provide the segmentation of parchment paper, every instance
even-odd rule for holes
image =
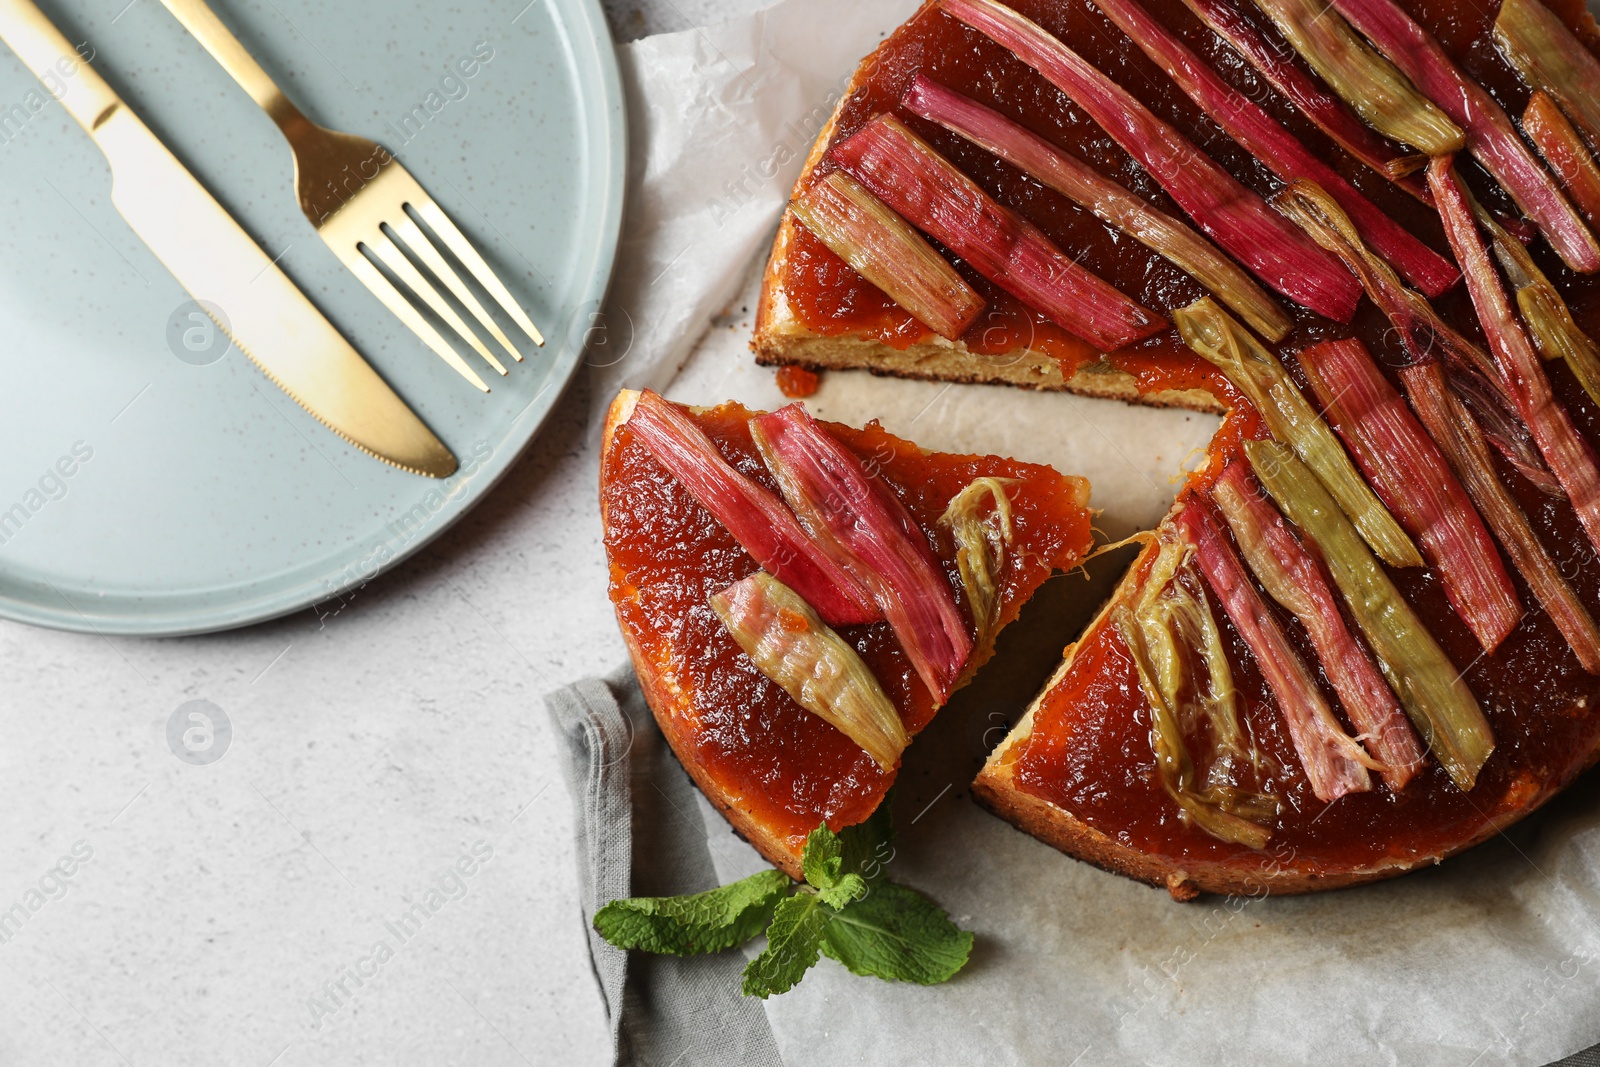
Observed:
[[[973,687],[959,694],[909,750],[894,803],[900,835],[891,875],[932,895],[979,938],[970,967],[949,985],[928,989],[857,978],[825,959],[797,990],[766,1003],[786,1061],[792,1064],[1383,1064],[1434,1065],[1543,1064],[1600,1041],[1600,781],[1588,777],[1538,815],[1448,864],[1376,886],[1301,898],[1205,898],[1187,905],[1059,854],[976,807],[967,788],[984,755],[1004,734],[1113,584],[1126,553],[1046,584]],[[617,383],[663,385],[674,398],[704,404],[731,398],[767,408],[783,403],[769,370],[756,367],[746,347],[765,248],[809,140],[789,125],[799,116],[825,115],[857,60],[916,5],[786,0],[764,13],[709,29],[646,39],[622,50],[633,103],[636,197],[613,307],[632,317],[631,348],[601,374],[595,402],[606,403]],[[1216,419],[998,387],[913,383],[835,372],[808,405],[819,416],[858,424],[872,418],[930,448],[1016,455],[1090,477],[1101,530],[1114,539],[1157,522],[1172,500],[1179,464],[1207,443]],[[707,834],[724,878],[740,877],[764,864],[712,814]]]

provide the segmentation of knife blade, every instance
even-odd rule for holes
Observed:
[[[457,459],[173,154],[77,52],[32,0],[0,0],[0,38],[16,53],[98,145],[112,167],[112,201],[132,229],[209,315],[213,305],[224,313],[216,323],[247,358],[306,411],[359,450],[405,471],[442,479],[457,470]]]

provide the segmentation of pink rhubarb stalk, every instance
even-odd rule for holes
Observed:
[[[1600,224],[1600,171],[1590,150],[1551,96],[1542,91],[1535,91],[1523,115],[1523,129],[1560,180],[1579,210],[1591,225]]]
[[[1140,306],[1062,252],[1039,229],[995,201],[974,182],[893,117],[881,115],[831,150],[833,160],[884,202],[966,262],[973,269],[1032,308],[1103,351],[1114,351],[1159,332],[1169,324],[1159,315]]]
[[[1567,411],[1555,401],[1550,384],[1532,343],[1512,311],[1478,229],[1465,192],[1447,156],[1432,160],[1427,174],[1448,239],[1464,272],[1467,287],[1498,369],[1500,386],[1517,410],[1549,468],[1566,493],[1592,544],[1600,551],[1600,473],[1593,450],[1576,429]]]
[[[1071,98],[1156,180],[1203,231],[1275,291],[1320,314],[1343,323],[1353,315],[1361,294],[1357,284],[1334,258],[1316,246],[1174,128],[1154,116],[1128,92],[1041,27],[995,0],[939,0],[942,10],[1004,46]]]
[[[867,281],[871,282],[920,322],[942,336],[953,340],[961,336],[987,304],[917,230],[847,175],[837,171],[810,186],[789,205],[799,221]]]
[[[1343,730],[1306,667],[1248,577],[1240,560],[1202,505],[1191,502],[1174,519],[1194,546],[1197,566],[1252,653],[1274,696],[1315,797],[1326,803],[1350,793],[1372,789],[1360,750]]]
[[[1600,674],[1600,628],[1561,574],[1560,569],[1539,540],[1527,518],[1496,472],[1487,442],[1474,417],[1449,390],[1442,367],[1433,363],[1409,366],[1398,373],[1416,414],[1440,447],[1510,559],[1572,649],[1582,667],[1591,674]]]
[[[893,490],[866,469],[858,457],[833,438],[798,404],[750,420],[753,439],[789,503],[812,537],[831,542],[839,554],[850,561],[855,577],[872,592],[873,599],[893,629],[911,664],[940,705],[948,698],[972,651],[972,639],[948,579],[931,550],[926,537]]]
[[[1309,233],[1323,247],[1337,254],[1360,280],[1370,299],[1394,326],[1402,344],[1415,361],[1442,359],[1451,369],[1452,388],[1469,396],[1480,417],[1490,424],[1489,440],[1519,471],[1547,495],[1563,496],[1560,487],[1544,468],[1515,411],[1497,384],[1498,370],[1487,353],[1446,324],[1424,297],[1405,286],[1391,268],[1369,251],[1335,202],[1313,183],[1297,182],[1274,197],[1274,204]]]
[[[1217,34],[1250,62],[1253,68],[1320,129],[1348,153],[1421,200],[1428,201],[1425,183],[1414,173],[1406,173],[1409,157],[1365,125],[1339,97],[1328,91],[1292,62],[1293,48],[1272,43],[1231,0],[1185,0],[1189,7]]]
[[[1169,76],[1220,127],[1286,183],[1302,180],[1313,181],[1331,195],[1352,220],[1365,241],[1414,285],[1430,296],[1437,296],[1455,284],[1461,277],[1452,265],[1375,206],[1329,166],[1318,159],[1267,112],[1226,83],[1214,70],[1133,0],[1094,0],[1095,4]]]
[[[1509,116],[1485,89],[1460,70],[1437,41],[1392,0],[1333,0],[1333,6],[1421,90],[1466,131],[1468,150],[1510,194],[1525,214],[1537,223],[1541,231],[1569,267],[1586,274],[1600,269],[1600,245],[1518,134]]]
[[[1327,418],[1355,457],[1370,484],[1420,546],[1440,577],[1449,602],[1488,652],[1494,651],[1517,626],[1523,614],[1514,588],[1481,518],[1441,453],[1358,339],[1322,342],[1301,351],[1297,358]]]
[[[1294,614],[1302,624],[1327,677],[1368,751],[1383,764],[1383,777],[1392,790],[1398,792],[1422,769],[1424,754],[1408,719],[1366,648],[1355,637],[1346,622],[1324,569],[1293,533],[1248,472],[1248,464],[1238,460],[1227,467],[1210,494],[1224,516],[1245,559],[1269,595]]]
[[[789,510],[776,496],[732,467],[706,435],[682,409],[648,390],[642,392],[626,424],[649,451],[762,567],[800,595],[831,625],[859,624],[882,619],[870,590],[814,543]]]
[[[1287,334],[1293,323],[1243,269],[1186,224],[1163,213],[1060,149],[994,110],[919,74],[901,104],[910,112],[953,131],[1003,159],[1138,240],[1197,279],[1260,334],[1275,342]]]

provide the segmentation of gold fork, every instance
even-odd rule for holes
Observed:
[[[324,128],[305,117],[230,32],[204,0],[162,0],[166,7],[276,123],[291,145],[295,161],[297,194],[302,210],[334,253],[406,326],[461,375],[486,393],[489,387],[392,282],[366,257],[365,249],[502,376],[508,371],[404,252],[408,249],[515,361],[523,358],[406,208],[410,208],[479,284],[539,347],[545,342],[537,327],[466,238],[414,178],[383,147],[370,140]]]

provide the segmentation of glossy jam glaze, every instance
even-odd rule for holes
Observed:
[[[759,673],[706,604],[709,595],[758,570],[755,562],[623,426],[617,430],[605,455],[601,491],[612,600],[636,649],[687,702],[687,707],[655,707],[662,726],[684,763],[711,779],[712,789],[795,846],[823,819],[836,829],[863,820],[878,804],[894,778],[835,728],[805,710]],[[824,424],[895,490],[927,535],[965,611],[953,542],[937,521],[954,496],[977,476],[1021,479],[1012,489],[1016,551],[1004,575],[1000,618],[1007,623],[1053,570],[1074,566],[1091,545],[1085,483],[1040,466],[993,457],[928,454],[872,424],[862,430]],[[913,735],[928,723],[936,709],[886,623],[840,629],[872,669]],[[732,465],[775,492],[777,487],[755,452],[746,423],[751,413],[731,403],[694,416]]]

